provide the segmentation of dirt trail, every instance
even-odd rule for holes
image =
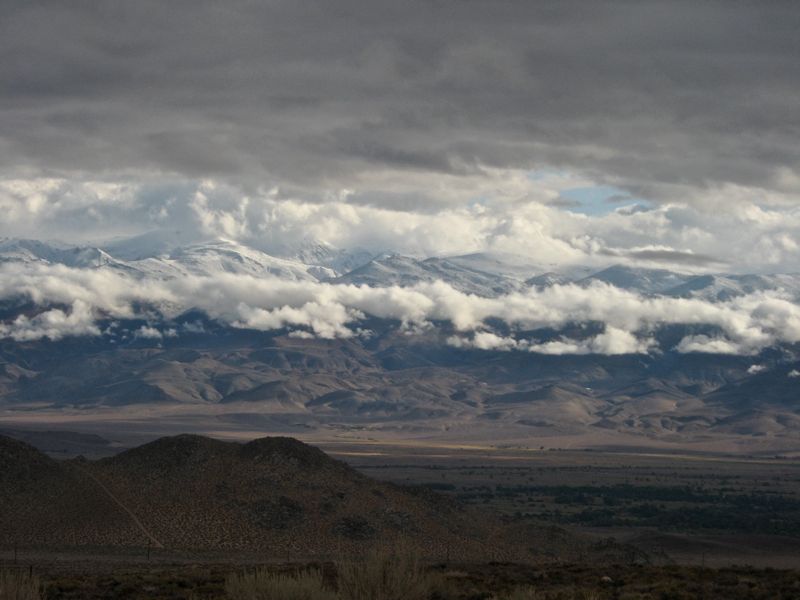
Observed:
[[[103,491],[109,498],[128,514],[131,519],[142,532],[153,544],[155,548],[164,548],[164,546],[143,524],[134,513],[131,509],[126,506],[120,499],[113,494],[113,492],[95,476],[86,469],[78,468],[81,472],[93,480]]]

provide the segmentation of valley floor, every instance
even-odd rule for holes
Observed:
[[[800,460],[789,458],[693,453],[660,453],[651,449],[573,450],[484,444],[436,443],[342,439],[319,443],[320,448],[372,478],[398,484],[423,487],[490,514],[499,513],[511,529],[527,532],[538,556],[536,564],[506,563],[487,555],[485,563],[462,564],[441,555],[426,557],[432,567],[445,573],[451,585],[448,599],[487,598],[521,584],[533,585],[540,593],[537,599],[608,598],[630,599],[735,598],[800,598]],[[34,569],[48,584],[48,598],[221,598],[226,574],[265,563],[279,569],[316,562],[331,570],[334,556],[293,556],[278,547],[268,555],[185,552],[143,548],[79,550],[68,548],[18,549],[17,568]],[[14,566],[14,549],[0,547],[0,566]],[[570,548],[559,548],[560,533]],[[575,540],[584,540],[576,556]]]
[[[499,512],[507,521],[521,527],[551,525],[594,540],[597,545],[608,539],[641,551],[651,564],[687,564],[723,567],[737,564],[788,569],[800,565],[800,462],[794,459],[696,454],[667,454],[644,450],[604,451],[539,450],[516,448],[490,449],[475,447],[432,448],[330,445],[325,449],[374,478],[407,485],[422,485],[478,508]]]

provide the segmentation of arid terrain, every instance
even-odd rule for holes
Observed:
[[[789,568],[800,564],[800,462],[791,459],[700,454],[658,454],[653,452],[624,450],[609,452],[523,448],[437,448],[372,446],[329,448],[332,453],[342,452],[353,466],[377,479],[425,486],[469,506],[499,513],[509,522],[521,527],[531,523],[546,524],[600,540],[611,539],[646,554],[651,564],[685,563],[710,566],[751,565]]]
[[[560,356],[451,347],[447,340],[456,332],[446,324],[408,336],[397,321],[369,319],[370,336],[331,340],[293,338],[287,331],[259,332],[226,328],[199,313],[186,313],[169,326],[187,332],[176,338],[119,340],[100,338],[66,338],[60,341],[0,342],[0,429],[61,429],[91,432],[115,439],[137,433],[140,440],[186,432],[244,439],[267,435],[286,435],[317,443],[338,439],[491,445],[544,445],[548,448],[650,448],[658,450],[793,456],[799,452],[796,379],[789,376],[800,367],[792,352],[761,357],[701,354],[611,355],[595,354]],[[691,328],[661,328],[654,334],[668,346]],[[133,320],[118,326],[136,330],[142,323]],[[558,338],[554,331],[540,331],[537,335]],[[767,369],[751,371],[756,361]]]
[[[47,551],[53,548],[152,548],[185,551],[249,552],[272,557],[326,558],[394,540],[406,540],[431,555],[473,557],[481,553],[488,542],[504,558],[519,557],[520,548],[500,537],[500,520],[478,520],[423,488],[415,491],[372,480],[317,449],[288,438],[265,438],[241,444],[188,435],[162,439],[95,462],[80,458],[58,462],[29,446],[9,438],[0,438],[0,494],[3,510],[0,516],[0,543],[6,548],[20,546]]]
[[[800,600],[800,1],[528,0],[152,0],[116,1],[0,0],[0,600]]]
[[[186,435],[162,439],[95,460],[78,457],[57,461],[26,443],[0,436],[0,497],[0,565],[37,573],[48,584],[47,598],[222,598],[226,575],[265,564],[285,571],[316,563],[332,573],[338,560],[361,560],[372,549],[410,543],[432,570],[445,577],[448,599],[489,598],[523,584],[535,587],[542,598],[698,598],[795,598],[800,586],[800,536],[800,463],[790,459],[559,450],[532,448],[330,442],[323,451],[288,438],[265,438],[242,444]],[[59,457],[66,450],[110,446],[103,438],[58,432],[27,431],[15,432]]]

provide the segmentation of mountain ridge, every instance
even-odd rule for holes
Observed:
[[[355,433],[381,440],[398,436],[475,441],[500,436],[509,440],[557,440],[568,432],[575,443],[592,447],[616,439],[639,445],[723,443],[748,448],[800,449],[797,430],[792,424],[800,411],[796,398],[797,349],[746,356],[663,353],[657,356],[549,355],[455,348],[447,344],[448,332],[430,332],[421,337],[404,335],[394,324],[372,320],[373,337],[330,340],[293,338],[285,332],[259,332],[203,327],[204,332],[162,340],[134,340],[127,344],[104,338],[0,344],[0,417],[21,425],[45,415],[54,420],[79,418],[87,422],[107,423],[101,415],[118,410],[130,428],[148,430],[154,418],[165,431],[253,430],[323,439]],[[774,422],[769,436],[760,435],[761,425],[747,433],[748,417],[737,397],[752,410],[760,407]],[[736,435],[718,429],[738,420],[744,423]],[[596,438],[592,423],[605,423],[603,440]]]
[[[460,291],[486,297],[495,297],[531,287],[541,288],[572,283],[585,286],[598,281],[623,289],[649,295],[698,298],[713,301],[724,301],[750,293],[783,290],[795,298],[800,298],[800,274],[746,274],[700,273],[618,264],[593,268],[581,265],[539,264],[523,256],[487,252],[449,256],[413,257],[389,251],[374,253],[362,248],[348,249],[336,248],[324,242],[306,239],[292,245],[277,246],[263,250],[224,238],[194,239],[177,232],[172,237],[160,231],[97,245],[78,245],[17,238],[0,238],[0,263],[43,264],[58,264],[74,268],[114,270],[137,277],[171,278],[188,275],[213,276],[220,273],[229,273],[275,277],[291,281],[322,281],[334,284],[352,284],[382,287],[394,285],[406,286],[443,280]]]
[[[642,298],[704,298],[717,302],[753,292],[746,302],[761,303],[760,290],[784,289],[785,294],[772,294],[760,313],[785,306],[800,275],[702,275],[616,265],[587,274],[587,267],[566,266],[561,273],[518,256],[487,253],[421,259],[385,252],[343,275],[273,256],[228,240],[187,241],[178,235],[171,246],[165,236],[134,240],[127,249],[130,262],[92,262],[101,255],[61,244],[6,239],[0,243],[0,260],[27,266],[88,259],[82,270],[139,269],[140,277],[177,277],[191,273],[211,280],[223,273],[248,274],[240,282],[247,295],[252,279],[265,278],[253,294],[268,295],[275,281],[288,281],[286,307],[279,297],[250,312],[256,319],[252,327],[233,302],[222,316],[184,306],[137,304],[135,318],[108,314],[21,292],[0,304],[0,332],[23,328],[20,336],[0,339],[0,418],[35,420],[39,416],[96,419],[107,409],[125,411],[142,428],[148,416],[171,419],[169,432],[183,429],[194,411],[193,431],[214,431],[218,424],[240,430],[251,420],[269,433],[307,433],[331,438],[343,431],[388,438],[399,433],[475,440],[502,434],[516,440],[569,435],[590,445],[616,442],[612,437],[644,443],[722,443],[782,449],[800,446],[793,423],[800,413],[792,380],[785,375],[800,355],[800,346],[790,339],[759,350],[726,346],[720,325],[700,323],[646,324],[631,334],[648,347],[598,347],[598,339],[613,343],[615,332],[577,305],[586,320],[543,326],[515,324],[514,318],[485,318],[467,332],[434,310],[422,323],[380,316],[384,303],[432,301],[418,296],[427,288],[456,316],[461,302],[478,314],[489,304],[493,315],[502,313],[501,303],[484,300],[507,297],[516,312],[536,310],[538,293],[558,312],[559,297],[580,292],[588,299],[620,285]],[[283,252],[304,252],[316,262],[343,256],[334,247],[303,238]],[[314,325],[341,307],[344,326],[320,335]],[[399,291],[364,296],[365,286],[396,286],[419,286],[405,297]],[[325,300],[338,292],[355,299],[351,307]],[[91,320],[91,336],[71,324],[72,318]],[[63,338],[48,335],[50,323],[67,324]],[[449,298],[448,287],[429,285],[440,280],[463,293]],[[25,326],[42,329],[41,337],[25,337]],[[759,385],[772,391],[759,405]],[[570,284],[547,297],[546,287]],[[595,423],[603,423],[603,438],[597,438]],[[132,276],[121,285],[138,285]]]

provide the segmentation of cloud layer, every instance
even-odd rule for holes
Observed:
[[[445,256],[486,251],[518,254],[531,264],[603,266],[620,262],[698,272],[793,272],[800,261],[800,112],[795,105],[800,86],[799,9],[795,2],[552,2],[346,0],[323,2],[185,0],[118,2],[8,0],[0,25],[0,235],[98,243],[157,230],[161,238],[186,242],[225,237],[279,256],[306,241],[424,256]],[[603,286],[588,290],[566,285],[492,300],[465,296],[443,285],[380,289],[223,277],[130,282],[112,273],[49,268],[24,272],[6,264],[0,271],[1,296],[31,295],[46,311],[0,324],[0,334],[20,340],[96,333],[96,318],[134,316],[136,302],[150,301],[169,314],[195,305],[232,325],[257,328],[294,327],[295,335],[352,336],[362,315],[394,318],[413,324],[442,319],[460,329],[453,345],[554,353],[656,352],[647,332],[663,323],[706,323],[722,333],[686,337],[677,350],[750,353],[773,343],[797,341],[796,305],[778,295],[753,295],[714,305],[698,301],[643,298]],[[492,316],[519,330],[587,321],[603,322],[605,330],[592,338],[544,341],[490,331],[482,323]],[[165,333],[148,325],[138,337],[155,339]]]
[[[674,199],[677,190],[714,184],[735,184],[797,191],[800,157],[796,137],[800,123],[794,100],[800,81],[796,27],[798,8],[792,3],[720,2],[557,2],[403,2],[345,0],[337,3],[233,0],[223,6],[209,0],[123,3],[61,2],[6,1],[0,33],[0,108],[4,125],[0,146],[0,164],[16,172],[25,169],[54,172],[174,173],[190,177],[222,177],[259,184],[268,181],[310,190],[349,188],[380,193],[392,188],[374,181],[430,172],[454,176],[480,173],[484,168],[527,169],[549,165],[588,173],[639,193]]]
[[[366,205],[355,202],[348,193],[318,201],[283,196],[278,190],[266,189],[247,193],[243,188],[213,181],[163,181],[146,184],[48,179],[0,180],[0,209],[4,214],[0,235],[100,243],[114,237],[157,231],[172,242],[224,237],[275,254],[306,240],[322,241],[341,248],[366,248],[373,252],[391,251],[420,256],[444,256],[487,251],[519,254],[534,264],[582,264],[598,266],[624,262],[692,271],[795,272],[800,256],[800,207],[778,202],[758,204],[754,190],[728,188],[704,195],[706,204],[683,202],[649,205],[629,199],[620,205],[610,205],[604,214],[589,215],[567,210],[554,203],[564,190],[587,186],[592,182],[569,173],[496,173],[491,179],[467,178],[447,189],[449,194],[462,196],[462,205],[428,207],[424,210]]]
[[[151,322],[136,334],[147,339],[178,334],[159,327],[162,317],[170,318],[194,307],[231,326],[261,330],[288,329],[322,338],[350,337],[362,334],[359,325],[364,316],[401,321],[409,330],[435,322],[449,322],[457,333],[447,341],[456,346],[498,350],[523,350],[548,354],[619,354],[658,351],[651,334],[662,325],[679,324],[712,326],[718,336],[687,336],[675,348],[680,352],[754,354],[769,346],[800,342],[800,307],[777,292],[752,294],[717,304],[695,299],[644,297],[598,282],[591,286],[563,285],[488,298],[464,294],[441,282],[405,287],[375,287],[331,284],[227,274],[210,277],[189,276],[163,280],[135,280],[109,270],[74,269],[61,266],[0,265],[0,299],[27,298],[44,309],[33,318],[22,316],[0,325],[0,336],[21,341],[77,335],[100,335],[97,319],[145,318]],[[524,337],[521,332],[545,328],[560,328],[573,323],[602,323],[603,332],[585,339],[563,338],[544,342]],[[506,323],[512,335],[499,335],[486,324],[492,318]]]

